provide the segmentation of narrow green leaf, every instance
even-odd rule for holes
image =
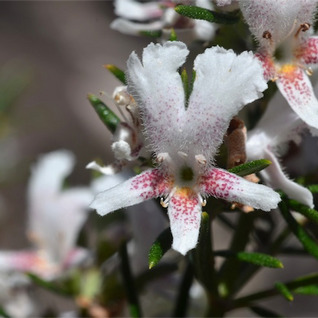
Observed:
[[[278,282],[276,283],[275,284],[276,289],[285,297],[283,298],[287,299],[289,301],[293,301],[294,299],[293,295],[292,294],[286,285],[280,282]]]
[[[158,237],[152,245],[150,249],[148,259],[149,269],[153,268],[156,264],[157,265],[160,260],[167,251],[171,248],[172,242],[172,236],[171,232],[170,227],[166,229],[158,236]]]
[[[312,185],[307,186],[308,189],[313,193],[318,193],[318,185],[316,184]]]
[[[27,275],[31,280],[34,284],[57,294],[65,296],[73,296],[73,294],[71,291],[67,290],[66,289],[56,285],[56,283],[49,281],[44,280],[36,275],[32,273],[27,273]]]
[[[301,243],[307,252],[314,256],[317,260],[318,258],[318,246],[315,241],[311,238],[304,228],[300,226],[296,220],[294,218],[288,209],[288,208],[284,201],[283,200],[279,203],[279,207],[282,215],[287,223],[288,223],[291,230]]]
[[[298,202],[298,201],[290,199],[288,202],[287,201],[289,207],[293,210],[298,212],[306,217],[310,220],[318,224],[318,211],[314,209],[312,209],[305,205]]]
[[[116,66],[111,64],[107,64],[103,66],[110,71],[115,77],[125,85],[127,85],[127,84],[124,71],[123,71]]]
[[[240,252],[238,253],[237,254],[237,258],[242,261],[248,262],[253,264],[265,267],[276,268],[282,268],[284,267],[281,261],[278,259],[269,255],[261,253],[256,253]]]
[[[88,94],[88,99],[91,104],[94,108],[99,117],[109,130],[113,133],[114,133],[120,121],[119,117],[105,104],[96,96],[92,94]]]
[[[169,41],[177,41],[178,39],[177,40],[177,35],[174,29],[175,28],[172,28],[170,34]]]
[[[205,21],[217,23],[222,24],[231,24],[235,23],[239,21],[239,16],[237,15],[229,14],[225,14],[217,12],[212,11],[207,9],[195,6],[182,5],[178,5],[175,7],[175,11],[181,15],[188,17],[192,19],[205,20]]]
[[[238,175],[243,177],[244,176],[261,171],[262,170],[269,166],[271,163],[272,162],[266,159],[259,159],[261,160],[256,160],[239,165],[232,168],[228,170],[230,172]]]
[[[262,317],[273,317],[278,318],[282,317],[282,316],[272,311],[262,307],[258,306],[251,306],[250,309],[259,316]]]
[[[162,33],[162,31],[160,30],[155,31],[151,31],[143,30],[145,31],[140,31],[139,33],[140,35],[154,38],[157,38],[161,37]]]
[[[314,284],[316,285],[311,285],[299,287],[293,290],[295,293],[305,295],[318,295],[318,284]]]
[[[256,301],[258,301],[266,298],[271,297],[278,295],[279,292],[277,288],[272,288],[266,290],[249,295],[239,298],[235,299],[233,304],[232,309],[245,307],[249,306]],[[314,285],[318,286],[318,273],[314,273],[309,275],[301,277],[289,282],[285,282],[284,284],[289,290],[294,291],[297,289],[301,287],[305,287],[307,286]]]
[[[183,69],[181,73],[181,79],[182,81],[185,94],[186,104],[188,103],[189,98],[190,94],[189,89],[189,82],[188,75],[186,69]]]
[[[272,268],[283,268],[283,266],[282,262],[278,259],[272,256],[266,254],[260,253],[238,252],[237,253],[229,251],[215,251],[214,255],[218,256],[227,257],[234,257],[241,261],[251,263],[255,265]]]

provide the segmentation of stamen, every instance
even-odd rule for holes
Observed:
[[[167,203],[165,199],[165,202],[162,197],[160,200],[160,202],[161,206],[165,208],[169,207],[168,206],[168,201]]]
[[[198,198],[200,203],[202,207],[206,206],[207,203],[206,199],[204,199],[199,193]]]
[[[311,67],[309,67],[305,69],[305,71],[308,76],[312,76],[313,75],[313,71]]]
[[[177,189],[178,188],[174,187],[166,198],[165,201],[162,197],[160,200],[160,203],[162,207],[167,208],[172,197],[176,191]]]
[[[184,159],[188,157],[188,154],[184,153],[186,152],[178,151],[178,155],[182,158],[184,158]]]
[[[270,39],[268,40],[272,39],[272,34],[268,31],[264,31],[262,37],[265,39]]]
[[[201,165],[205,165],[207,164],[207,160],[204,155],[200,154],[199,155],[195,155],[195,158],[198,164],[199,163]]]
[[[169,158],[169,154],[165,152],[166,153],[159,153],[156,158],[156,162],[160,164],[161,163]]]
[[[298,37],[300,32],[306,32],[308,29],[309,31],[309,29],[311,25],[310,23],[304,23],[300,25],[296,33],[295,32],[295,37]]]

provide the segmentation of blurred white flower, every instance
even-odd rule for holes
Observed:
[[[239,1],[242,12],[246,21],[249,25],[251,31],[258,41],[260,46],[257,53],[258,58],[262,61],[264,69],[264,75],[266,79],[275,81],[281,93],[298,116],[309,125],[318,129],[318,101],[315,95],[310,81],[308,75],[312,74],[311,66],[317,66],[318,62],[318,36],[312,36],[314,18],[317,7],[318,0],[242,0]]]
[[[294,199],[313,208],[313,197],[310,191],[288,178],[279,162],[279,156],[283,155],[287,148],[289,140],[297,143],[301,142],[303,130],[309,129],[313,135],[318,135],[318,130],[310,127],[294,112],[290,108],[284,99],[278,92],[271,101],[265,113],[255,128],[248,132],[246,148],[247,154],[249,160],[264,159],[269,159],[272,163],[269,167],[261,171],[260,173],[266,184],[276,189],[280,189],[286,193],[289,197]]]
[[[139,35],[143,31],[164,31],[173,28],[179,34],[184,36],[183,41],[190,41],[195,40],[210,41],[213,39],[217,26],[216,24],[201,20],[195,20],[184,17],[175,12],[174,7],[178,4],[193,5],[212,10],[214,6],[210,0],[185,0],[181,1],[167,0],[149,2],[145,3],[134,0],[115,0],[115,13],[120,17],[113,21],[111,25],[112,28],[125,34],[134,35]]]
[[[34,250],[12,251],[0,251],[0,271],[10,271],[14,270],[24,272],[31,272],[45,279],[52,279],[63,274],[63,271],[83,261],[88,255],[88,251],[82,248],[76,246],[76,242],[78,234],[88,215],[89,210],[88,206],[92,199],[92,194],[89,188],[81,187],[62,189],[63,181],[67,175],[69,175],[74,165],[74,156],[68,151],[63,150],[50,153],[42,156],[38,162],[33,168],[29,183],[27,196],[28,202],[28,236],[34,247]]]

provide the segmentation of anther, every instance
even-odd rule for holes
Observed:
[[[308,29],[309,31],[309,29],[311,25],[308,23],[304,23],[300,25],[295,35],[295,37],[298,37],[299,33],[302,32],[306,32]]]
[[[162,163],[164,161],[169,157],[168,153],[159,153],[156,158],[156,162],[158,163]]]
[[[305,69],[305,71],[308,76],[312,76],[313,75],[313,71],[312,68],[309,67]]]
[[[187,158],[188,156],[189,155],[184,152],[180,151],[178,151],[178,155],[182,158]]]
[[[200,154],[199,155],[195,155],[195,158],[197,162],[201,165],[206,165],[207,161],[207,160],[204,155]]]
[[[265,39],[271,39],[272,38],[272,34],[268,31],[264,31],[262,37]]]
[[[165,208],[169,207],[168,206],[168,202],[166,202],[166,199],[165,201],[162,197],[160,200],[160,202],[161,206]]]
[[[302,32],[304,32],[308,30],[309,30],[309,29],[311,25],[308,23],[303,23],[305,24],[301,24],[300,27]]]

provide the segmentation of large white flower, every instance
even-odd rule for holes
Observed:
[[[180,75],[177,71],[185,61],[188,51],[184,43],[178,42],[167,42],[163,46],[151,44],[143,51],[142,63],[135,53],[131,54],[127,64],[128,89],[138,104],[144,124],[144,133],[156,155],[156,159],[159,164],[157,168],[148,170],[98,195],[91,205],[99,214],[104,215],[117,209],[139,203],[152,198],[161,197],[162,205],[167,206],[173,237],[173,248],[183,254],[195,247],[198,237],[201,215],[201,206],[205,204],[204,197],[211,196],[250,205],[267,211],[276,207],[280,199],[279,195],[266,186],[251,183],[233,174],[213,166],[213,158],[222,140],[231,119],[244,105],[260,97],[262,92],[267,86],[263,77],[260,62],[250,53],[244,52],[238,56],[232,51],[218,47],[210,48],[196,58],[194,65],[196,76],[191,96],[187,105]]]
[[[213,6],[210,0],[184,0],[180,1],[170,0],[166,0],[147,2],[146,3],[135,0],[115,0],[115,13],[120,17],[112,22],[111,27],[125,34],[138,35],[143,31],[156,31],[173,28],[177,31],[179,35],[186,33],[185,38],[190,38],[190,40],[198,39],[204,41],[209,41],[213,39],[215,32],[217,28],[215,24],[201,20],[192,20],[181,16],[175,12],[174,8],[176,4],[192,4],[204,8],[212,10]]]
[[[69,175],[74,165],[74,157],[69,151],[56,151],[42,156],[38,163],[33,167],[28,189],[28,233],[30,240],[34,246],[34,250],[16,251],[0,251],[0,271],[7,270],[27,271],[32,272],[45,278],[50,279],[62,274],[64,270],[73,266],[87,257],[87,250],[75,246],[78,234],[88,215],[88,206],[92,199],[92,192],[87,188],[81,187],[62,190],[63,181],[67,175]]]
[[[280,91],[296,114],[309,125],[318,129],[318,101],[314,94],[312,86],[308,77],[312,71],[310,67],[318,64],[318,37],[314,36],[310,36],[312,29],[313,20],[317,5],[317,0],[239,0],[241,9],[251,31],[259,42],[260,46],[257,54],[263,64],[265,77],[269,80],[275,81]]]
[[[274,188],[283,190],[289,197],[294,199],[313,208],[313,197],[310,191],[288,178],[280,164],[278,157],[285,152],[289,141],[293,141],[297,143],[301,141],[303,131],[309,128],[312,134],[318,135],[318,130],[308,127],[300,118],[296,113],[291,110],[287,103],[280,94],[275,94],[262,118],[254,129],[248,132],[248,136],[246,146],[247,155],[249,160],[254,160],[264,158],[269,160],[273,163],[268,167],[260,172],[263,180],[269,185]]]

